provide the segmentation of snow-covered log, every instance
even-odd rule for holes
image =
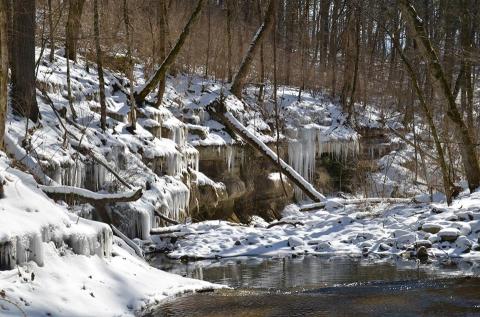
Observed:
[[[399,204],[406,203],[415,203],[416,201],[411,198],[378,198],[374,197],[372,198],[350,199],[334,199],[321,202],[303,205],[300,209],[300,211],[307,211],[325,208],[328,205],[334,206],[355,205],[367,203],[388,203],[392,204],[395,203]]]
[[[49,196],[55,199],[61,199],[68,196],[76,200],[97,205],[104,205],[109,203],[128,202],[135,201],[139,199],[142,195],[142,189],[140,188],[134,191],[130,191],[122,193],[109,194],[105,194],[93,192],[86,189],[70,186],[47,186],[39,185],[39,188]]]
[[[249,131],[229,112],[223,100],[216,99],[207,106],[207,109],[220,120],[221,120],[226,127],[232,130],[239,135],[242,139],[269,159],[274,164],[278,166],[283,174],[285,175],[312,200],[316,202],[320,202],[325,200],[325,196],[318,192],[311,184],[289,165],[283,160],[278,158],[277,154]]]

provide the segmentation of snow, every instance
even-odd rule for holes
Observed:
[[[0,316],[21,316],[23,311],[28,317],[53,316],[135,316],[139,311],[164,299],[181,293],[198,290],[216,288],[217,286],[206,282],[185,278],[155,269],[143,261],[131,255],[115,243],[113,247],[113,258],[105,260],[97,256],[86,256],[73,254],[66,250],[61,256],[52,242],[44,245],[46,257],[42,267],[32,262],[13,270],[0,272],[1,288],[5,293],[6,299],[16,304],[16,307],[0,298]],[[34,280],[30,279],[34,273]]]
[[[37,183],[31,176],[12,167],[2,152],[0,152],[0,168],[4,181],[5,197],[0,199],[0,266],[5,271],[0,271],[0,291],[6,295],[0,298],[0,316],[18,316],[24,313],[28,316],[133,316],[145,307],[165,298],[180,293],[208,288],[216,288],[220,286],[185,278],[164,272],[154,268],[121,247],[123,241],[113,237],[110,228],[105,224],[82,218],[69,212],[65,207],[55,204],[37,187]]]
[[[186,257],[211,258],[241,256],[258,256],[279,257],[302,254],[362,256],[366,254],[373,256],[399,256],[410,257],[419,245],[429,246],[428,251],[431,258],[458,257],[469,259],[480,259],[480,248],[477,241],[478,229],[480,229],[480,191],[470,195],[464,194],[449,207],[442,203],[347,205],[330,209],[324,209],[301,213],[295,205],[287,206],[281,220],[289,224],[275,226],[268,228],[257,219],[252,226],[235,226],[223,221],[205,221],[200,223],[172,226],[171,228],[191,233],[173,244],[169,257],[175,258]],[[451,217],[466,213],[471,216],[462,219]],[[456,236],[448,241],[441,241],[446,237]],[[441,231],[437,233],[430,230],[434,227]],[[439,208],[444,212],[438,213]]]

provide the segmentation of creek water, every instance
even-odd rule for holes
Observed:
[[[459,277],[471,263],[461,262],[457,265],[439,267],[438,263],[422,265],[416,262],[397,259],[379,260],[339,257],[324,258],[311,256],[296,258],[269,259],[261,258],[235,258],[184,263],[167,259],[163,256],[157,256],[151,260],[152,265],[167,271],[185,276],[227,285],[233,289],[213,292],[185,295],[163,302],[151,311],[147,316],[247,316],[251,317],[264,316],[480,316],[480,278],[472,277]]]

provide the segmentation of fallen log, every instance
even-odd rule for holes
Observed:
[[[281,173],[285,175],[312,200],[316,202],[321,202],[326,200],[325,196],[320,193],[294,169],[284,161],[278,157],[276,153],[244,127],[228,110],[226,105],[222,98],[217,98],[208,105],[207,106],[207,110],[224,124],[225,126],[233,131],[237,134],[248,144],[257,150],[269,159],[274,164],[279,167]]]
[[[150,235],[154,235],[167,234],[181,232],[181,230],[179,229],[170,229],[167,227],[160,227],[158,228],[152,228],[150,231]]]
[[[90,191],[86,189],[70,186],[50,186],[38,185],[38,187],[50,197],[54,199],[63,199],[66,195],[73,199],[79,201],[92,204],[93,205],[103,205],[111,203],[126,202],[130,202],[138,200],[142,195],[142,189],[140,188],[134,191],[124,192],[125,193],[106,194],[98,193]]]
[[[162,239],[168,238],[175,239],[181,238],[190,235],[194,235],[201,234],[203,233],[189,232],[178,232],[164,233],[160,233],[150,232],[150,235],[154,235]]]
[[[363,198],[359,199],[351,199],[329,200],[317,203],[307,204],[300,207],[300,211],[308,211],[325,208],[329,204],[334,206],[336,205],[340,207],[346,205],[355,205],[367,203],[391,203],[389,204],[398,203],[417,203],[414,198]]]

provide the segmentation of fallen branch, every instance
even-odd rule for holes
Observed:
[[[37,180],[43,184],[48,185],[58,185],[55,181],[45,174],[41,166],[37,160],[20,145],[18,141],[13,138],[7,131],[5,131],[4,140],[5,150],[19,162],[28,169],[28,170]]]
[[[155,209],[155,211],[154,211],[156,216],[157,216],[161,219],[168,223],[170,223],[176,225],[180,224],[179,222],[169,218],[166,216],[165,216],[159,212],[159,211]]]
[[[70,136],[76,142],[72,142],[72,147],[76,148],[81,153],[89,156],[95,161],[106,168],[117,180],[129,189],[132,189],[132,186],[121,177],[104,159],[91,148],[81,145],[81,138],[79,137],[65,126],[62,119],[54,105],[53,101],[51,99],[45,89],[37,85],[37,88],[41,91],[43,96],[53,111],[59,122],[66,134]],[[66,118],[67,123],[72,125],[79,130],[85,130],[80,126],[75,122]]]
[[[104,167],[121,183],[129,189],[132,189],[132,186],[128,183],[110,166],[100,155],[95,152],[90,148],[84,147],[83,147],[79,149],[81,153],[87,154],[95,161]]]
[[[282,173],[286,176],[311,199],[316,202],[325,201],[325,196],[320,193],[296,171],[288,164],[278,157],[276,153],[244,127],[228,110],[223,100],[215,99],[207,107],[210,113],[217,117],[225,126],[233,131],[241,137],[246,142],[265,156],[274,164],[278,166]]]
[[[305,224],[299,221],[278,221],[273,223],[272,223],[267,226],[267,229],[269,229],[275,226],[284,225],[291,225],[295,227],[297,227],[297,225],[302,226]]]
[[[103,194],[90,191],[86,189],[70,186],[47,186],[39,185],[38,187],[50,197],[54,199],[61,199],[68,195],[74,199],[79,201],[89,203],[93,205],[103,205],[111,203],[130,202],[138,200],[142,195],[142,189],[140,188],[135,191],[126,192],[122,193],[108,194]]]
[[[340,207],[346,205],[355,205],[367,203],[391,203],[389,204],[398,203],[417,203],[414,198],[362,198],[360,199],[350,199],[330,200],[318,203],[307,204],[300,207],[300,211],[308,211],[325,208],[329,204],[333,205],[337,205]]]
[[[120,238],[129,246],[131,247],[140,258],[144,259],[144,254],[140,247],[134,242],[126,236],[119,230],[114,226],[115,225],[110,224],[111,227],[113,232]]]

